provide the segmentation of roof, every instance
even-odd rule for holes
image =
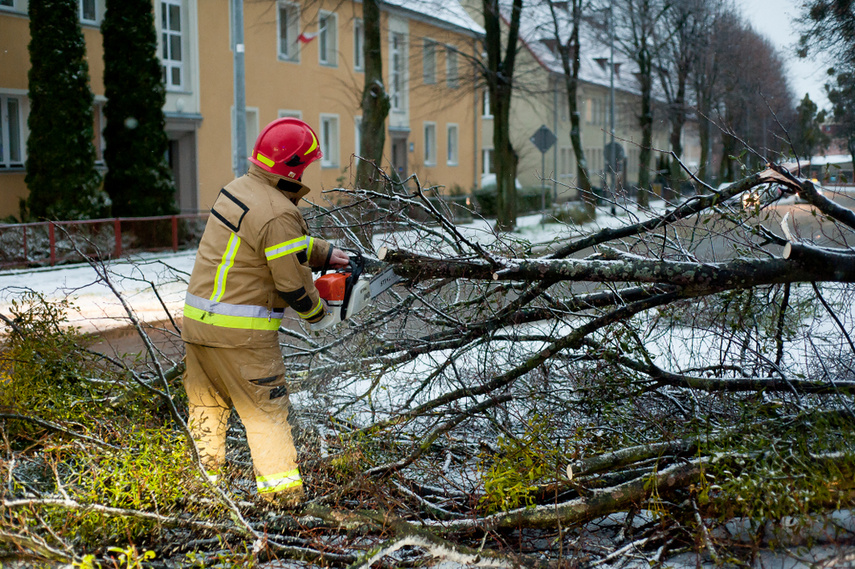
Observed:
[[[449,27],[478,36],[483,36],[486,30],[472,19],[457,0],[382,0],[382,6],[395,8],[419,15],[424,21],[445,27]]]
[[[556,49],[556,38],[566,43],[571,30],[571,20],[568,12],[560,7],[562,3],[554,2],[559,23],[559,38],[556,37],[552,15],[548,3],[535,1],[524,4],[520,25],[520,39],[542,67],[553,73],[564,74],[561,58]],[[598,38],[592,26],[583,24],[580,28],[581,53],[579,79],[585,82],[608,87],[610,83],[609,63],[611,55],[609,45]],[[615,89],[636,94],[640,93],[638,81],[635,76],[637,66],[616,49],[614,53],[615,73]],[[505,4],[502,11],[506,16],[510,14],[509,6]]]

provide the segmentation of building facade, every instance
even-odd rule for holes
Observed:
[[[520,48],[517,59],[514,83],[517,87],[511,102],[511,141],[519,156],[518,177],[521,187],[547,187],[560,201],[577,197],[577,165],[570,137],[571,123],[564,75],[550,13],[546,4],[531,3],[524,8],[520,29]],[[640,165],[640,94],[633,64],[616,53],[614,60],[614,83],[609,48],[583,29],[579,81],[576,98],[580,121],[580,136],[593,186],[604,187],[608,185],[609,168],[606,148],[611,142],[612,97],[614,97],[614,140],[624,158],[619,165],[621,178],[625,186],[637,183]],[[669,133],[670,127],[661,97],[654,105],[653,149],[666,153],[670,150]],[[691,167],[696,167],[701,153],[696,124],[690,119],[683,132],[683,162]],[[482,175],[492,171],[492,117],[489,112],[489,102],[485,97],[482,105],[483,123]],[[532,141],[532,136],[543,125],[554,134],[556,142],[543,154]],[[472,16],[477,18],[480,7],[469,0],[464,4]],[[659,152],[654,152],[649,167],[653,180]],[[566,36],[570,31],[566,29],[560,32]],[[559,11],[563,5],[556,3]]]
[[[296,116],[308,122],[318,133],[324,156],[319,165],[308,170],[304,181],[314,190],[309,199],[320,200],[324,190],[347,185],[355,173],[354,155],[358,155],[361,93],[364,81],[362,3],[323,0],[272,0],[244,3],[246,122],[246,148],[251,149],[260,130],[277,117]],[[415,173],[423,186],[442,185],[447,193],[456,187],[468,191],[477,184],[480,124],[477,101],[467,62],[473,57],[483,31],[455,1],[409,0],[383,3],[382,26],[385,83],[393,104],[387,122],[385,167],[407,175]],[[153,5],[167,96],[164,112],[169,143],[168,159],[176,181],[176,202],[182,212],[207,211],[221,188],[232,179],[239,159],[235,151],[234,62],[231,0],[207,0],[202,10],[197,0],[155,0]],[[25,177],[28,104],[27,87],[29,28],[26,0],[0,0],[0,101],[3,123],[0,158],[0,218],[18,214],[18,201],[28,196]],[[100,161],[103,149],[103,51],[99,27],[104,14],[104,0],[79,0],[80,20],[87,45],[91,87],[95,95],[96,147]]]

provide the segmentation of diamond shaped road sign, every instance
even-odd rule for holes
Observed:
[[[541,153],[545,153],[554,145],[557,140],[556,136],[553,133],[547,126],[543,125],[531,136],[530,140],[538,149]]]

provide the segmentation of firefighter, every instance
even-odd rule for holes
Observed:
[[[277,333],[286,307],[290,306],[307,324],[333,318],[313,284],[312,269],[347,267],[349,256],[322,239],[312,237],[296,204],[310,191],[301,181],[305,167],[322,157],[316,133],[303,121],[285,117],[269,124],[256,139],[247,174],[236,179],[221,190],[213,206],[201,240],[186,294],[182,335],[186,348],[186,371],[183,379],[189,402],[189,425],[209,477],[215,480],[224,465],[227,421],[232,407],[237,411],[246,429],[260,498],[288,508],[301,504],[305,496],[289,422],[285,370]]]

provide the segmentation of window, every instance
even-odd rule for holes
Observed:
[[[482,175],[493,173],[495,173],[495,169],[493,161],[493,149],[482,149]]]
[[[562,147],[560,150],[560,171],[559,176],[562,178],[572,178],[574,174],[574,156],[572,147]]]
[[[182,45],[182,17],[181,0],[161,0],[161,30],[162,48],[163,80],[168,90],[177,90],[182,88],[184,84],[184,73]]]
[[[96,0],[79,0],[79,16],[81,21],[87,23],[97,23],[97,17]]]
[[[278,15],[278,28],[279,32],[278,45],[278,56],[280,60],[295,62],[299,62],[300,53],[298,40],[300,27],[300,5],[289,2],[279,2],[277,11]]]
[[[354,29],[353,33],[354,39],[354,53],[353,57],[354,65],[354,70],[359,71],[364,71],[364,32],[363,21],[357,18],[354,22]]]
[[[446,47],[446,84],[448,88],[455,89],[459,87],[458,66],[457,52],[455,48],[451,47]]]
[[[458,125],[454,124],[449,124],[447,127],[447,165],[454,166],[458,165]]]
[[[302,111],[298,110],[286,110],[280,109],[278,112],[278,118],[284,118],[289,117],[293,118],[302,119]]]
[[[490,103],[490,97],[489,90],[485,89],[482,92],[482,118],[492,118]]]
[[[19,97],[0,95],[0,170],[15,167],[24,167],[24,145],[22,127],[24,123],[23,116],[23,101]]]
[[[10,7],[14,8],[14,0],[0,0],[0,7]]]
[[[361,157],[361,139],[362,117],[358,116],[354,117],[355,129],[355,147],[354,154]]]
[[[404,95],[403,90],[405,58],[405,43],[404,34],[400,33],[391,33],[390,89],[391,109],[399,111],[404,109]]]
[[[339,120],[338,115],[321,115],[320,120],[320,134],[319,132],[321,150],[323,154],[321,161],[321,167],[335,167],[339,165]]]
[[[319,38],[319,62],[324,65],[334,66],[337,65],[337,15],[329,12],[321,12],[319,16]]]
[[[605,110],[602,99],[596,98],[591,98],[586,100],[586,120],[587,124],[603,124],[605,119]]]
[[[436,165],[436,124],[426,122],[424,125],[424,164],[428,166]]]
[[[436,42],[428,39],[425,39],[423,46],[423,82],[426,84],[436,84]]]
[[[96,154],[96,164],[103,165],[104,161],[104,156],[105,142],[103,134],[106,122],[104,112],[105,103],[100,101],[95,103],[93,115],[94,115],[94,139],[93,141]]]
[[[259,133],[259,113],[257,108],[251,108],[247,107],[245,110],[245,142],[246,156],[240,157],[237,155],[237,151],[234,134],[236,130],[235,119],[235,109],[232,107],[231,115],[232,119],[232,138],[233,171],[242,159],[245,161],[252,152],[254,145]]]

